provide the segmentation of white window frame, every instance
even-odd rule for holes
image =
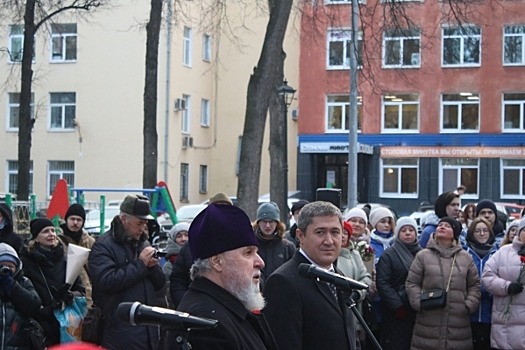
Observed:
[[[500,176],[500,193],[502,199],[525,199],[525,189],[521,185],[525,183],[525,159],[500,159],[500,167],[501,171]],[[511,172],[518,173],[513,176],[518,179],[511,179],[511,184],[517,184],[518,193],[505,193],[506,176],[505,175],[506,172]]]
[[[509,26],[504,26],[503,35],[502,61],[504,66],[518,66],[525,65],[525,25],[507,25]],[[507,46],[507,38],[510,42],[511,40],[522,41],[517,45],[521,45],[521,51],[517,54],[521,55],[521,60],[516,62],[511,62],[506,58]],[[512,32],[514,28],[514,34]]]
[[[441,61],[442,67],[477,67],[481,66],[482,52],[482,31],[480,27],[473,25],[465,25],[461,27],[442,27],[442,34]],[[449,63],[445,62],[445,43],[451,40],[459,40],[459,63]],[[479,62],[465,62],[465,51],[467,44],[471,40],[478,40],[478,52],[479,50],[478,58]],[[449,30],[452,31],[456,31],[456,33],[446,34],[444,33]]]
[[[208,166],[206,165],[200,165],[199,170],[199,193],[204,194],[208,192]]]
[[[464,133],[475,133],[479,132],[480,122],[480,98],[479,94],[475,93],[465,92],[466,93],[452,94],[441,94],[440,119],[440,131],[444,133],[455,133],[459,132]],[[477,125],[475,129],[462,129],[463,120],[463,116],[464,108],[466,108],[470,105],[477,105]],[[458,120],[458,128],[444,128],[445,116],[445,107],[451,107],[456,105],[458,112],[457,118]],[[443,97],[448,96],[456,97],[456,100],[445,101]]]
[[[419,158],[380,158],[380,197],[385,198],[417,198],[419,189]],[[384,173],[387,170],[389,173],[396,174],[397,187],[397,191],[393,192],[385,192],[385,181],[386,181]],[[404,181],[415,179],[416,183],[416,187],[415,192],[402,192],[403,182]],[[416,175],[414,177],[411,173],[410,176],[404,175],[407,170],[416,171]]]
[[[183,65],[190,67],[192,66],[192,29],[189,27],[184,26],[183,33]]]
[[[410,30],[393,30],[385,31],[383,37],[382,58],[383,68],[420,68],[421,64],[421,34],[419,30]],[[386,62],[387,58],[387,43],[394,43],[398,42],[398,48],[399,62],[396,64],[389,64]],[[404,64],[404,58],[405,48],[410,40],[417,40],[418,52],[416,53],[412,53],[410,64]]]
[[[327,42],[326,61],[326,65],[327,69],[332,70],[337,70],[350,69],[350,58],[349,54],[348,49],[351,45],[352,33],[351,29],[339,28],[329,28],[327,32]],[[330,60],[331,46],[332,43],[338,43],[343,42],[342,63],[340,64],[331,64]],[[361,59],[362,51],[361,47],[363,38],[362,37],[362,33],[361,30],[358,34],[358,51],[357,56],[358,64],[358,68],[361,68]]]
[[[201,108],[200,125],[204,127],[209,127],[210,125],[210,100],[206,99],[201,99]]]
[[[53,92],[49,94],[50,103],[49,106],[49,123],[48,127],[49,131],[66,131],[70,132],[75,130],[76,122],[76,92]],[[60,116],[60,126],[53,121],[55,111],[59,112]],[[54,97],[65,100],[69,99],[70,101],[64,101],[54,102],[52,101]],[[74,114],[73,115],[72,119],[69,115],[70,113]],[[71,101],[72,99],[75,101]]]
[[[19,125],[20,93],[16,92],[8,93],[8,101],[6,123],[6,130],[10,132],[18,132],[19,128],[18,126],[14,126],[15,124]],[[34,93],[31,93],[31,100],[30,109],[31,119],[35,119],[34,100]]]
[[[50,56],[50,61],[54,63],[67,62],[77,62],[77,37],[78,39],[77,30],[77,23],[68,23],[66,24],[52,24],[51,27]]]
[[[325,123],[325,129],[326,133],[335,133],[348,132],[349,127],[346,123],[346,115],[347,111],[349,112],[350,106],[349,95],[333,94],[335,95],[327,95],[326,98]],[[331,127],[330,122],[330,112],[332,108],[341,108],[341,128],[335,128]],[[362,130],[361,129],[362,109],[362,99],[359,95],[358,100],[358,131]],[[346,101],[330,101],[330,99],[340,99],[345,97]]]
[[[6,168],[5,187],[8,193],[12,193],[12,194],[16,193],[17,189],[18,181],[18,173],[19,175],[18,166],[18,160],[7,160]],[[33,162],[31,159],[30,163],[29,184],[29,193],[33,193]]]
[[[502,130],[505,132],[517,132],[521,133],[525,131],[525,92],[521,93],[504,93],[502,96]],[[519,118],[519,128],[513,128],[511,124],[509,128],[507,125],[506,118],[507,107],[511,106],[516,107],[519,109],[520,120]],[[519,98],[513,99],[506,99],[506,97],[513,95],[523,95]]]
[[[467,185],[470,193],[462,195],[462,199],[475,199],[479,198],[480,177],[480,162],[479,158],[439,158],[439,174],[438,178],[439,184],[439,193],[455,190],[459,184]],[[462,172],[463,170],[467,171],[469,169],[476,169],[476,181],[477,187],[475,191],[472,190],[473,185],[468,183],[463,179]],[[457,171],[455,178],[449,181],[450,183],[445,184],[445,179],[444,172],[446,171]],[[477,164],[468,164],[474,162]]]
[[[419,131],[420,110],[419,105],[420,105],[419,98],[418,94],[409,94],[403,94],[387,95],[383,96],[382,103],[382,131],[386,133],[418,133]],[[404,116],[404,106],[413,106],[414,104],[417,108],[416,117],[416,128],[411,129],[407,129],[403,128]],[[392,106],[397,107],[397,111],[398,117],[397,121],[398,127],[396,128],[387,128],[386,123],[386,117],[385,113],[388,106]]]
[[[202,37],[202,60],[206,62],[211,62],[212,56],[212,39],[211,35],[204,33]]]
[[[181,121],[181,132],[184,134],[189,134],[191,130],[190,131],[191,121],[191,95],[187,95],[183,94],[182,98],[185,102],[185,108],[182,112]]]
[[[59,160],[49,160],[47,170],[47,190],[48,196],[52,196],[54,189],[55,191],[56,184],[59,179],[65,179],[70,187],[73,188],[75,184],[75,161]]]
[[[190,173],[189,164],[187,163],[181,163],[180,170],[180,192],[179,197],[181,202],[189,202],[189,183]]]

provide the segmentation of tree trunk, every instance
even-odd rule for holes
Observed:
[[[271,95],[276,95],[276,88],[282,81],[282,55],[283,51],[282,47],[293,1],[289,0],[269,0],[270,14],[262,50],[257,66],[250,78],[248,86],[245,120],[240,155],[237,196],[238,200],[238,206],[245,210],[250,218],[254,218],[257,207],[260,177],[262,147],[266,118]]]
[[[150,18],[146,28],[147,35],[146,50],[144,101],[144,127],[143,131],[144,137],[143,151],[144,149],[143,170],[143,188],[154,188],[157,183],[158,148],[157,119],[157,87],[158,65],[158,52],[161,22],[162,16],[162,0],[151,0]]]
[[[31,93],[32,77],[33,73],[32,68],[32,62],[34,41],[35,25],[35,0],[27,0],[25,8],[24,21],[24,39],[23,52],[21,66],[21,85],[19,105],[19,122],[18,163],[18,174],[17,199],[25,201],[29,199],[30,175],[31,133],[35,120],[31,120]]]
[[[271,98],[269,110],[270,114],[270,144],[269,148],[270,154],[270,199],[278,205],[281,213],[280,217],[282,222],[287,224],[288,218],[287,194],[288,190],[287,178],[288,174],[286,124],[286,106],[284,106],[282,98],[275,93]],[[282,85],[282,77],[281,82]]]

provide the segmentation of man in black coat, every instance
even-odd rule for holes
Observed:
[[[14,227],[11,209],[4,203],[0,203],[0,242],[8,244],[14,248],[17,253],[20,253],[23,247],[23,238],[14,232]]]
[[[156,292],[160,290],[165,284],[165,277],[154,249],[147,240],[147,235],[144,230],[148,220],[152,218],[148,198],[141,195],[129,195],[123,201],[120,207],[120,214],[113,219],[110,230],[96,241],[89,256],[88,263],[92,283],[94,304],[101,308],[105,319],[105,324],[101,346],[110,350],[157,350],[159,341],[159,327],[153,326],[133,326],[128,322],[121,321],[117,316],[117,310],[119,303],[137,301],[144,304],[153,305],[158,305]]]
[[[342,227],[342,219],[340,210],[332,204],[327,202],[313,202],[304,206],[299,214],[297,236],[300,241],[300,248],[291,259],[274,272],[267,281],[263,293],[268,304],[263,312],[267,319],[279,348],[288,350],[331,349],[343,350],[348,349],[356,349],[356,329],[353,315],[350,309],[345,306],[343,294],[339,290],[336,297],[327,283],[313,279],[304,278],[298,274],[298,266],[302,263],[313,264],[329,271],[334,269],[334,263],[339,255],[341,247]]]
[[[189,230],[189,245],[194,262],[191,269],[193,281],[176,310],[187,312],[192,315],[218,320],[218,327],[211,329],[189,331],[188,341],[194,349],[232,350],[251,349],[249,350],[277,349],[268,326],[260,312],[264,305],[264,300],[260,292],[259,283],[264,262],[258,254],[258,242],[254,234],[248,216],[240,209],[230,205],[210,204],[193,221]],[[169,349],[176,349],[175,344],[167,343]]]

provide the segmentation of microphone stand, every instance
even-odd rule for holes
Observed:
[[[364,328],[369,339],[377,350],[382,350],[381,346],[368,326],[366,322],[359,311],[356,306],[356,302],[350,297],[352,290],[348,291],[343,289],[342,293],[338,294],[343,295],[346,306],[349,307],[358,320],[362,327]],[[336,288],[341,291],[337,286]]]

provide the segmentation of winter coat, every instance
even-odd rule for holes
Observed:
[[[165,275],[168,281],[169,281],[169,279],[173,269],[173,265],[181,249],[181,246],[175,242],[175,241],[170,238],[168,238],[167,242],[166,251],[166,255],[165,257],[166,261],[162,268]]]
[[[482,258],[469,246],[467,246],[466,251],[470,254],[477,269],[481,281],[481,296],[479,308],[470,316],[471,322],[491,324],[491,318],[493,301],[493,297],[491,293],[486,290],[483,280],[481,280],[481,277],[485,267],[490,258],[496,253],[497,249],[496,243],[494,244],[491,250]]]
[[[71,237],[67,235],[68,230],[66,224],[60,226],[61,230],[57,235],[64,245],[65,253],[67,258],[68,246],[70,243],[89,249],[91,249],[96,240],[93,237],[89,235],[87,231],[83,230],[82,235],[78,243],[74,241]],[[86,298],[89,308],[92,304],[92,288],[90,279],[89,274],[87,261],[80,273],[80,278],[83,286],[86,292]]]
[[[510,300],[507,289],[511,282],[517,281],[523,267],[518,254],[519,249],[525,244],[519,240],[517,235],[512,243],[501,247],[489,260],[486,264],[482,276],[482,282],[487,291],[493,294],[491,341],[491,346],[498,349],[525,349],[525,338],[523,331],[525,328],[525,292],[522,292],[512,297],[512,301],[507,320],[505,321],[503,312],[506,305]],[[523,275],[520,281],[523,285],[525,281],[525,275]]]
[[[66,261],[64,253],[64,248],[61,242],[51,250],[44,249],[35,241],[30,241],[29,246],[22,251],[20,256],[23,263],[23,269],[24,273],[31,281],[41,300],[42,306],[35,318],[43,327],[46,338],[46,345],[52,345],[60,343],[60,330],[59,325],[54,315],[53,310],[57,308],[61,308],[63,304],[54,289],[58,290],[65,285],[66,271]],[[69,290],[82,294],[86,293],[79,277]]]
[[[296,250],[295,244],[283,238],[276,234],[270,239],[262,238],[260,233],[256,234],[259,245],[258,253],[264,261],[265,265],[261,272],[261,289],[264,288],[264,283],[273,272],[283,264],[292,258]]]
[[[431,239],[427,247],[417,254],[409,272],[406,283],[406,290],[411,306],[417,312],[411,346],[412,349],[460,349],[465,350],[473,348],[470,321],[469,315],[478,309],[480,298],[480,283],[477,270],[470,255],[462,249],[460,245],[456,244],[448,248],[438,245],[435,239]],[[446,289],[449,277],[452,276],[447,296],[446,306],[442,309],[424,310],[420,309],[420,293],[438,289]],[[456,257],[453,267],[452,263],[454,254]]]
[[[0,203],[0,211],[4,219],[4,224],[3,228],[0,228],[0,243],[4,243],[8,244],[13,247],[18,254],[20,253],[24,245],[22,237],[17,234],[16,233],[13,228],[13,221],[11,209],[4,203]]]
[[[262,315],[255,315],[248,311],[239,300],[230,293],[205,277],[198,277],[191,285],[178,306],[178,310],[183,311],[195,316],[214,319],[219,321],[216,328],[200,331],[189,332],[188,341],[194,349],[201,350],[209,349],[218,350],[252,350],[277,349],[268,325]],[[167,343],[169,349],[176,349],[175,344]]]
[[[432,235],[435,231],[440,218],[434,213],[436,212],[429,212],[425,217],[425,226],[424,226],[419,239],[421,247],[424,248],[426,247]]]
[[[189,247],[189,244],[185,244],[181,249],[179,254],[173,265],[173,269],[170,276],[170,280],[169,291],[172,305],[175,309],[179,303],[186,292],[191,282],[190,273],[190,269],[193,263],[193,261]]]
[[[336,263],[337,268],[346,276],[370,286],[372,282],[371,276],[368,272],[366,268],[359,253],[355,250],[352,242],[350,242],[349,248],[341,248],[339,256]],[[367,290],[360,290],[360,300],[364,299],[367,293]]]
[[[393,246],[385,250],[376,266],[376,286],[381,299],[381,310],[383,318],[383,323],[381,333],[381,344],[384,350],[390,349],[397,350],[410,349],[410,347],[416,315],[415,311],[411,308],[405,288],[405,284],[409,270],[403,262],[399,252],[402,242],[395,240]],[[419,248],[410,255],[413,261],[415,254],[421,249]],[[396,310],[403,309],[403,315],[400,310],[396,315]]]
[[[12,288],[8,294],[0,296],[0,339],[1,349],[10,350],[31,350],[31,346],[29,342],[29,335],[24,329],[27,324],[27,318],[36,316],[41,305],[40,299],[31,282],[28,278],[23,275],[22,264],[15,251],[10,245],[8,249],[4,249],[0,246],[0,256],[5,254],[13,256],[18,261],[17,268],[13,276],[15,282]]]
[[[93,302],[102,309],[106,321],[101,345],[109,350],[117,349],[136,350],[156,350],[158,346],[158,326],[133,326],[128,322],[120,320],[117,316],[118,305],[123,302],[138,302],[148,305],[158,305],[157,291],[162,289],[166,280],[160,265],[149,268],[138,258],[141,252],[145,247],[150,245],[145,232],[138,241],[130,241],[120,219],[117,215],[111,223],[111,228],[103,236],[99,237],[93,246],[88,262],[93,288]]]

